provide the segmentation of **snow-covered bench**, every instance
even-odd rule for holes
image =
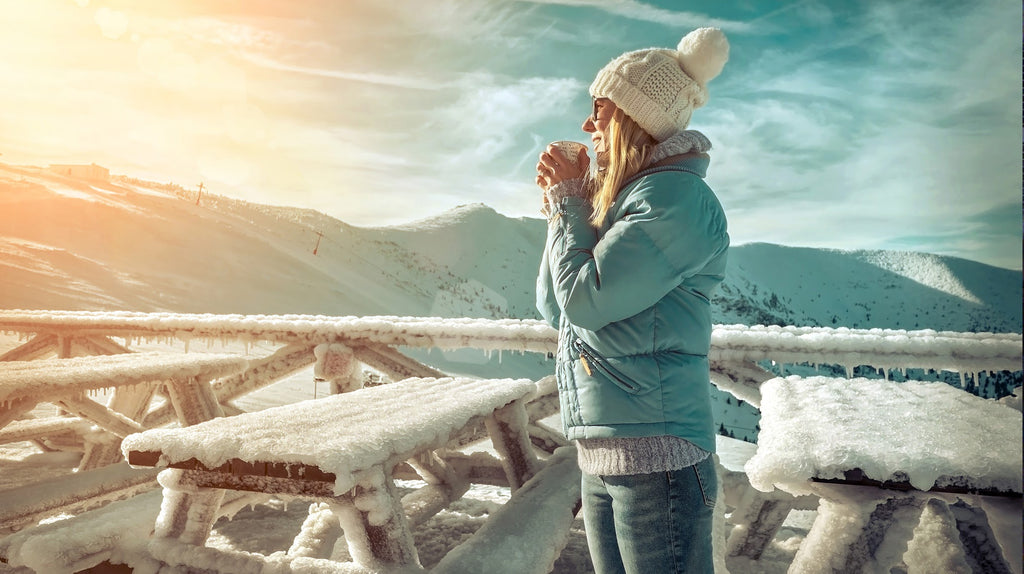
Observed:
[[[219,405],[206,399],[211,395],[209,381],[244,369],[248,361],[235,355],[132,353],[119,355],[27,361],[0,362],[0,427],[8,424],[41,402],[52,403],[111,433],[106,442],[98,441],[89,450],[93,454],[106,448],[118,455],[117,444],[121,437],[144,429],[140,422],[159,384],[165,384],[181,425],[193,424],[220,414]],[[78,512],[155,487],[154,474],[131,469],[122,463],[112,468],[82,463],[79,473],[18,487],[0,493],[0,532],[22,527],[45,517],[63,512]],[[60,425],[58,420],[50,419],[45,421],[18,421],[6,436],[10,440],[22,440],[38,434],[82,427]],[[87,393],[109,388],[114,390],[110,403],[105,405],[88,398]]]
[[[512,495],[511,499],[471,537],[451,551],[430,571],[434,574],[462,574],[478,572],[492,574],[548,574],[567,542],[570,527],[580,506],[581,472],[577,464],[575,447],[568,446],[557,449],[540,472]],[[523,560],[526,554],[531,555],[532,561]]]
[[[199,417],[210,418],[206,413],[197,413],[197,405],[204,404],[203,397],[209,393],[209,380],[235,373],[245,368],[248,360],[236,355],[149,353],[127,353],[127,354],[27,361],[0,361],[0,428],[22,416],[41,402],[53,403],[115,435],[122,437],[143,430],[140,423],[124,413],[87,398],[86,393],[110,389],[116,392],[112,402],[117,402],[117,392],[144,384],[153,386],[159,383],[165,384],[181,420]],[[146,409],[152,396],[151,391],[137,400],[130,410]]]
[[[59,520],[21,531],[0,539],[0,572],[7,572],[3,569],[4,563],[20,574],[70,574],[83,571],[98,572],[109,571],[101,566],[95,570],[89,570],[117,556],[116,561],[123,564],[129,555],[137,571],[154,571],[161,565],[147,556],[146,545],[161,504],[161,492],[149,491],[124,500],[120,500],[66,519]],[[231,493],[220,506],[219,515],[228,517],[244,506],[260,502],[266,498],[254,493]]]
[[[819,495],[818,517],[794,558],[789,572],[887,571],[904,560],[910,572],[961,572],[970,564],[980,571],[1021,573],[1022,413],[995,401],[984,400],[943,383],[793,377],[772,379],[762,386],[761,429],[756,454],[744,465],[752,487],[768,492],[778,488],[793,495]]]
[[[150,550],[157,559],[198,569],[235,571],[284,560],[307,561],[329,557],[335,538],[326,535],[332,527],[311,519],[297,539],[293,555],[286,558],[227,552],[204,547],[222,489],[302,496],[326,501],[341,524],[356,568],[418,566],[419,562],[409,526],[444,508],[464,493],[474,473],[461,464],[449,463],[444,446],[459,443],[461,434],[474,434],[477,426],[486,426],[510,485],[516,491],[544,466],[535,456],[528,433],[528,418],[523,404],[536,393],[537,385],[527,380],[423,379],[419,378],[211,421],[182,429],[155,429],[127,437],[121,446],[128,461],[133,465],[167,467],[158,478],[164,487],[164,503]],[[429,485],[399,500],[393,481],[395,467],[407,461]],[[316,548],[300,543],[300,539],[321,539]]]

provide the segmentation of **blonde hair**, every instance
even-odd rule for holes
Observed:
[[[604,221],[621,188],[622,183],[642,169],[656,144],[654,138],[618,107],[610,120],[608,130],[608,160],[606,169],[597,172],[593,182],[592,204],[593,208],[592,223],[599,227]]]

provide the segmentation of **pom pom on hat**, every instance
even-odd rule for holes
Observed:
[[[718,28],[700,28],[691,32],[682,38],[677,47],[677,58],[684,72],[701,85],[705,85],[720,74],[729,57],[729,44],[725,34]]]
[[[630,52],[621,55],[602,68],[590,87],[590,94],[596,98],[608,98],[658,141],[662,141],[687,128],[693,110],[704,105],[708,97],[706,84],[720,74],[729,56],[729,44],[724,33],[716,28],[699,28],[683,37],[676,50],[652,48]]]

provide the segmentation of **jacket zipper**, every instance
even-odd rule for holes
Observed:
[[[598,355],[591,350],[582,340],[577,338],[574,342],[575,347],[580,356],[581,364],[588,376],[593,376],[591,364],[612,380],[628,390],[635,393],[640,390],[638,386],[620,376]]]

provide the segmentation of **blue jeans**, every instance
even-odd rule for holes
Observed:
[[[677,471],[621,476],[600,476],[583,474],[582,485],[583,514],[590,553],[597,574],[713,574],[712,527],[714,506],[716,501],[717,481],[713,457],[709,457],[695,465]]]

